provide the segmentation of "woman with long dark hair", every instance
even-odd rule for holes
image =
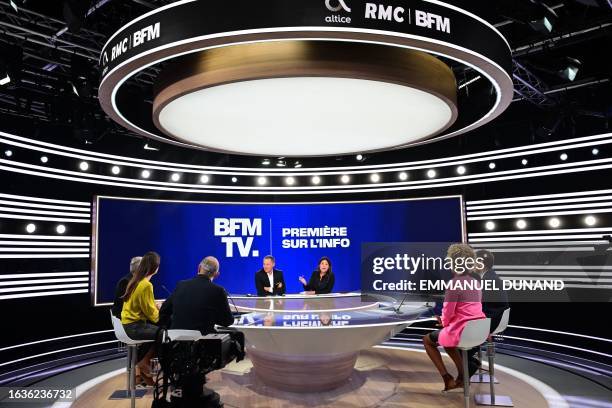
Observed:
[[[148,252],[143,256],[137,269],[128,283],[123,299],[124,303],[121,315],[121,320],[127,334],[131,338],[135,340],[156,340],[158,329],[159,311],[154,298],[153,286],[149,280],[159,271],[160,257],[156,252]],[[151,343],[144,343],[138,347],[138,366],[144,381],[149,385],[154,384],[150,370],[150,361],[156,351]]]
[[[334,275],[332,272],[332,267],[331,260],[327,257],[322,257],[319,261],[317,269],[311,273],[310,281],[306,282],[304,276],[300,276],[299,279],[303,286],[305,291],[309,292],[313,292],[316,294],[328,294],[332,292],[335,280]]]

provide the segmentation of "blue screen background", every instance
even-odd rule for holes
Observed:
[[[97,273],[96,292],[98,304],[112,302],[117,281],[128,273],[130,259],[149,251],[158,252],[162,258],[159,273],[152,278],[157,299],[167,298],[166,288],[172,292],[178,281],[193,277],[197,271],[197,265],[204,256],[213,255],[219,259],[221,275],[215,282],[225,287],[228,292],[234,294],[255,294],[254,273],[261,268],[263,256],[270,254],[275,255],[277,268],[283,270],[288,293],[297,293],[303,290],[297,278],[303,274],[307,280],[322,256],[330,257],[335,278],[334,293],[360,290],[361,244],[365,242],[462,242],[462,211],[460,197],[449,197],[402,201],[354,203],[261,204],[196,203],[99,198],[97,209]],[[214,218],[262,218],[262,235],[254,237],[252,249],[259,251],[259,256],[240,257],[235,248],[233,258],[226,257],[226,247],[219,236],[214,235]],[[282,228],[325,227],[347,227],[350,248],[310,248],[282,249]]]

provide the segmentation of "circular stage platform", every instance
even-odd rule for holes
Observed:
[[[460,389],[446,394],[440,391],[443,387],[441,379],[425,353],[417,350],[377,347],[361,351],[350,377],[343,385],[331,391],[310,393],[304,392],[297,393],[279,390],[262,383],[255,374],[255,369],[248,358],[239,363],[232,363],[222,370],[210,373],[207,386],[219,393],[226,407],[244,408],[307,407],[410,407],[418,408],[439,407],[463,407],[463,395]],[[556,406],[548,400],[558,394],[533,378],[496,365],[496,375],[500,382],[496,387],[497,394],[511,396],[516,408],[535,408]],[[124,386],[125,378],[125,374],[113,377],[94,386],[80,396],[72,408],[114,408],[129,407],[129,400],[107,400],[113,391]],[[152,391],[148,391],[146,395],[136,403],[138,408],[151,407]],[[488,384],[471,384],[471,394],[488,393]],[[448,368],[454,367],[449,358],[444,358]]]

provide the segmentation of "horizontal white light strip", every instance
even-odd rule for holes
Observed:
[[[78,283],[74,284],[52,285],[45,285],[22,287],[4,289],[0,289],[0,293],[21,292],[36,290],[47,290],[62,289],[85,288],[89,287],[88,283]]]
[[[519,253],[528,252],[554,252],[577,251],[584,251],[584,252],[593,250],[593,248],[579,247],[569,247],[561,249],[557,247],[557,248],[550,247],[552,248],[530,248],[508,249],[491,249],[491,252],[496,253],[516,253],[521,252]],[[486,248],[492,245],[477,245],[471,244],[475,248]]]
[[[21,246],[54,246],[77,247],[89,247],[89,242],[56,242],[34,241],[30,242],[26,241],[4,241],[0,240],[0,246],[12,245]]]
[[[612,266],[584,266],[576,265],[496,265],[494,269],[502,269],[506,270],[515,269],[519,270],[526,269],[552,269],[575,270],[582,271],[585,269],[595,269],[612,270]]]
[[[56,211],[36,210],[16,208],[12,208],[3,206],[0,206],[0,211],[9,212],[38,215],[55,215],[67,217],[77,217],[82,218],[89,219],[90,217],[89,213],[79,213],[63,211]]]
[[[521,202],[517,203],[511,202],[500,204],[476,205],[471,205],[466,202],[466,208],[470,211],[485,209],[503,208],[502,209],[514,207],[524,207],[529,208],[529,206],[540,205],[565,204],[566,203],[593,202],[593,206],[599,205],[596,201],[608,201],[612,202],[612,196],[608,195],[603,196],[587,197],[576,197],[564,199],[552,200],[540,200],[525,202]],[[601,193],[607,193],[610,191],[608,190]],[[592,193],[596,193],[594,190]]]
[[[7,255],[3,254],[0,254],[0,259],[43,259],[66,258],[89,258],[89,254],[18,254],[20,255],[15,254],[11,254]]]
[[[469,236],[472,237],[497,236],[506,235],[526,235],[549,234],[561,234],[565,233],[588,232],[597,232],[608,233],[612,232],[612,227],[608,228],[594,228],[572,229],[543,230],[523,231],[494,232],[474,233],[470,233]]]
[[[599,214],[608,213],[612,212],[612,208],[607,208],[605,209],[588,209],[572,211],[571,210],[563,211],[542,212],[530,213],[523,213],[507,215],[502,215],[494,214],[487,216],[468,216],[467,221],[489,220],[504,219],[524,218],[545,217],[551,216],[574,215],[580,215]]]
[[[39,354],[26,357],[6,362],[0,363],[0,367],[15,363],[32,359],[58,353],[74,350],[90,347],[118,342],[118,340],[113,340],[109,341],[101,342],[91,344],[72,347]]]
[[[41,277],[50,277],[55,276],[59,277],[64,276],[89,276],[89,271],[84,271],[82,272],[60,272],[38,273],[34,273],[12,274],[0,274],[0,279],[30,278]]]
[[[569,276],[576,276],[580,275],[586,278],[597,279],[600,277],[612,277],[612,272],[585,271],[581,272],[563,272],[559,271],[553,272],[546,272],[533,270],[529,271],[512,271],[496,270],[497,275],[510,276],[518,275],[522,276],[526,275],[526,276],[535,274],[545,276],[558,276],[562,278]]]
[[[570,235],[564,236],[537,236],[525,237],[527,236],[519,237],[508,237],[492,238],[494,237],[486,238],[469,238],[469,242],[486,242],[490,241],[493,242],[516,241],[537,241],[541,239],[559,240],[572,239],[580,239],[578,238],[590,239],[601,238],[603,235]],[[604,242],[602,239],[602,243]]]
[[[69,205],[91,207],[91,204],[87,202],[82,202],[61,200],[44,198],[27,196],[15,195],[10,194],[0,193],[0,198],[10,199],[15,200],[19,200],[32,201],[37,204],[41,202],[60,204]],[[0,135],[6,135],[6,134],[0,131]]]
[[[612,289],[612,285],[600,285],[594,286],[590,285],[578,284],[566,284],[565,287],[567,288],[571,288],[590,289]]]
[[[66,240],[85,241],[89,241],[90,238],[87,236],[69,236],[39,235],[29,234],[31,235],[15,234],[0,234],[0,239],[22,239],[33,240],[38,239],[61,240]]]
[[[90,208],[72,207],[66,207],[66,205],[53,205],[33,203],[20,202],[4,200],[0,200],[0,204],[4,205],[8,205],[14,207],[40,208],[47,209],[67,210],[85,213],[79,215],[90,214]]]
[[[24,248],[20,247],[16,248],[6,248],[0,247],[0,252],[17,252],[15,253],[24,252],[32,252],[36,253],[57,252],[82,253],[89,253],[89,248]]]
[[[0,352],[17,348],[29,346],[31,345],[60,340],[79,337],[92,335],[106,333],[110,333],[114,330],[103,330],[99,331],[84,333],[82,333],[71,335],[46,339],[25,343],[15,345],[2,348],[0,348]]]
[[[419,169],[426,169],[432,166],[441,167],[472,163],[480,161],[498,160],[527,154],[531,155],[548,152],[594,146],[611,143],[612,140],[599,140],[611,137],[612,134],[589,136],[535,145],[520,146],[520,147],[473,154],[464,156],[448,157],[440,159],[381,165],[369,166],[335,167],[299,170],[293,169],[254,169],[222,167],[216,168],[206,167],[208,174],[252,175],[255,171],[258,175],[277,176],[279,171],[284,175],[290,173],[297,176],[322,175],[328,173],[334,175],[348,171],[352,174],[361,173],[367,173],[373,170],[384,172],[390,172]],[[109,156],[111,160],[99,159],[91,156],[98,154],[87,150],[74,149],[59,145],[50,144],[0,132],[0,134],[34,144],[42,144],[58,149],[65,149],[78,152],[82,154],[71,154],[60,151],[41,148],[0,138],[0,142],[11,144],[15,146],[38,151],[44,153],[61,155],[82,160],[91,160],[114,165],[121,165],[165,171],[177,171],[199,173],[203,171],[203,166],[187,166],[176,163],[168,163],[134,159],[122,156],[102,155]],[[510,154],[501,154],[518,149],[533,149],[526,152],[521,152]],[[120,160],[135,160],[146,164],[134,164]],[[159,167],[154,164],[170,164],[176,167]],[[469,156],[486,156],[482,158],[467,159]],[[552,148],[544,149],[539,147],[556,146]],[[560,144],[571,144],[568,146],[558,146]],[[226,171],[217,171],[213,169],[222,169]]]
[[[12,171],[18,173],[71,181],[84,182],[95,184],[152,190],[197,193],[218,193],[244,195],[249,194],[264,194],[307,195],[329,193],[352,193],[414,190],[435,187],[442,187],[466,185],[487,182],[566,174],[607,169],[612,168],[612,164],[596,165],[574,168],[594,161],[564,165],[553,165],[541,168],[535,173],[525,174],[524,169],[497,172],[490,175],[479,175],[440,179],[434,183],[424,180],[409,182],[377,184],[381,187],[374,187],[370,184],[366,185],[352,185],[340,186],[336,185],[316,187],[293,188],[283,187],[271,187],[264,190],[254,187],[228,187],[224,186],[216,187],[211,186],[207,189],[202,189],[200,185],[185,185],[173,183],[133,180],[133,182],[148,183],[148,185],[132,184],[104,181],[108,179],[117,179],[108,176],[88,174],[85,178],[83,174],[70,171],[55,169],[46,169],[43,172],[41,167],[23,163],[11,162],[0,159],[0,163],[7,163],[28,168],[40,169],[42,171],[36,171],[0,165],[0,170]],[[79,177],[50,174],[51,170],[57,173],[64,174],[76,175]],[[544,172],[543,168],[555,168]],[[171,186],[185,186],[179,189]],[[200,188],[184,188],[189,186]],[[612,158],[605,160],[612,162]],[[573,167],[563,169],[559,167]]]
[[[595,289],[599,283],[612,283],[612,279],[603,278],[587,277],[582,278],[574,277],[559,277],[558,279],[563,281],[570,282],[581,282],[592,285]],[[512,281],[517,280],[528,280],[537,281],[550,280],[554,278],[549,277],[525,276],[511,276],[503,275],[502,280],[508,280]],[[587,282],[591,280],[593,282]]]
[[[545,341],[511,336],[503,335],[500,337],[515,340],[519,340],[523,341],[536,343],[549,345],[576,350],[579,351],[604,356],[612,359],[612,355],[592,350],[561,344],[550,342]]]
[[[501,214],[505,214],[523,212],[543,211],[554,210],[559,210],[581,208],[594,208],[608,206],[612,205],[612,199],[610,202],[598,203],[577,204],[571,205],[557,205],[541,206],[531,207],[511,208],[507,209],[485,210],[478,210],[467,209],[466,211],[468,215],[474,215]]]
[[[557,245],[565,247],[567,245],[582,245],[589,244],[589,241],[568,241],[563,243],[555,242],[539,242],[538,245],[547,245],[552,246]],[[529,245],[529,247],[533,248],[533,244],[515,243],[510,243],[502,244],[496,243],[498,244],[491,244],[490,247],[524,247],[525,245]],[[592,241],[592,244],[598,244],[602,241],[598,240],[599,241]],[[483,247],[480,244],[479,247]],[[594,249],[591,246],[590,249]],[[590,248],[588,247],[582,247],[585,248]]]
[[[590,196],[594,194],[612,194],[612,190],[595,190],[591,191],[587,191],[568,193],[562,193],[542,195],[530,196],[524,196],[508,198],[492,199],[474,201],[470,201],[465,204],[471,206],[475,205],[495,203],[505,203],[507,202],[512,203],[520,201],[540,200],[551,199],[557,199]]]
[[[59,222],[68,223],[90,223],[90,219],[70,218],[48,217],[26,215],[8,214],[4,213],[0,213],[0,218],[11,219],[35,220],[42,221]]]
[[[81,277],[79,278],[68,278],[46,279],[34,279],[26,280],[4,281],[0,281],[0,286],[13,286],[31,284],[54,283],[79,282],[88,282],[90,278],[86,277]]]
[[[517,152],[521,154],[534,154],[530,151],[525,153],[525,150],[553,146],[568,145],[566,144],[595,141],[611,137],[612,133],[597,135],[524,146],[488,152],[475,153],[467,155],[420,161],[409,162],[381,165],[338,167],[332,167],[302,170],[292,169],[266,169],[266,173],[280,173],[284,175],[290,172],[297,174],[317,174],[321,172],[334,171],[342,172],[347,171],[360,171],[367,172],[371,170],[384,168],[392,166],[395,171],[399,167],[423,165],[428,166],[434,165],[438,166],[451,164],[439,164],[446,162],[465,164],[467,159],[478,158],[490,161],[493,154],[496,159],[517,156],[513,155],[502,156],[506,153]],[[243,174],[247,175],[253,172],[260,174],[262,169],[258,168],[217,167],[203,166],[189,166],[178,163],[163,162],[146,160],[135,158],[105,154],[48,143],[9,134],[0,131],[0,135],[36,145],[75,152],[81,155],[75,157],[85,160],[92,160],[101,161],[92,156],[109,158],[111,164],[117,164],[121,161],[128,161],[124,165],[143,167],[168,171],[174,170],[179,171],[210,172],[224,174]],[[36,150],[53,154],[66,155],[60,151],[43,150],[34,148]],[[597,144],[611,143],[609,141],[601,141]],[[23,147],[32,149],[32,146],[20,145]],[[156,167],[157,165],[168,166],[170,167]],[[559,150],[568,147],[562,147],[554,150]],[[5,143],[14,143],[6,140]],[[128,163],[131,161],[136,163]]]

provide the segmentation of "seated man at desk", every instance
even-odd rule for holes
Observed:
[[[255,284],[257,291],[257,296],[279,296],[285,294],[285,283],[282,271],[275,268],[275,258],[271,255],[266,255],[263,260],[263,268],[256,272],[255,277]]]

